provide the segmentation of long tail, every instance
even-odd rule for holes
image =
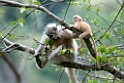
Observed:
[[[91,36],[92,42],[93,40],[94,50],[96,55],[95,59],[97,56],[97,50],[94,38]]]
[[[91,38],[93,42],[94,46],[94,50],[96,55],[95,59],[96,59],[98,55],[97,54],[97,50],[94,38],[91,36]],[[97,64],[97,65],[100,70],[101,68],[101,67],[98,61]]]

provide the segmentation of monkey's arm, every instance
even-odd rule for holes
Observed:
[[[62,36],[66,38],[78,38],[78,35],[70,30],[69,29],[65,29],[62,33]]]
[[[44,48],[45,42],[46,40],[50,40],[49,39],[47,35],[43,35],[40,41],[40,43],[38,47],[35,52],[34,56],[36,56],[41,53]]]
[[[40,68],[43,68],[47,62],[47,58],[46,59],[44,62],[40,59],[40,54],[44,48],[45,42],[46,40],[49,40],[48,36],[45,34],[42,37],[40,41],[40,44],[36,50],[34,55],[37,63],[37,64]],[[46,57],[47,57],[47,56]]]

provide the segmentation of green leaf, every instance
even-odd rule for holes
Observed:
[[[91,5],[89,5],[85,8],[88,10],[92,9],[91,8]]]
[[[102,56],[101,58],[102,62],[106,62],[108,60],[106,56]]]
[[[18,23],[21,24],[19,25],[23,27],[25,23],[24,19],[23,18],[19,18],[21,19],[18,19]]]
[[[82,47],[80,50],[81,53],[84,53],[85,51],[84,47],[83,49]]]
[[[61,55],[66,54],[64,53],[68,50],[66,49],[62,49],[60,50],[60,54],[63,54]]]
[[[98,21],[96,18],[92,18],[93,21],[95,25],[99,22]]]
[[[103,45],[99,46],[98,47],[98,52],[101,52],[103,54],[106,50],[107,52],[107,50],[106,46],[101,46]]]
[[[121,34],[124,34],[124,29],[122,29],[121,32]]]
[[[104,36],[106,39],[109,39],[111,35],[109,32],[106,32]]]
[[[97,7],[96,11],[97,13],[97,15],[100,11],[100,7]]]
[[[56,39],[53,39],[49,41],[48,42],[51,49],[55,41],[57,41],[59,38],[57,35]]]
[[[12,21],[12,23],[11,21],[9,25],[12,26],[16,24],[18,22],[16,21]]]
[[[75,1],[73,4],[75,6],[77,6],[78,3],[80,3]]]
[[[92,83],[92,80],[88,80],[87,83]]]
[[[14,35],[10,35],[9,38],[12,39],[14,38]]]
[[[65,68],[63,67],[60,69],[65,70]]]
[[[83,0],[81,1],[86,2],[86,0]]]
[[[0,37],[2,37],[3,36],[1,32],[0,33]]]
[[[111,53],[119,50],[118,48],[111,45],[111,46],[108,47],[108,51]]]
[[[101,56],[97,56],[96,59],[96,60],[99,64],[101,61]]]
[[[36,5],[40,5],[41,3],[40,2],[36,0],[37,1],[34,1],[35,6]]]
[[[20,9],[20,13],[23,14],[26,9],[25,7],[21,7]]]

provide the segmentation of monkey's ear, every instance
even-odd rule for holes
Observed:
[[[82,21],[82,19],[79,19],[79,21]]]

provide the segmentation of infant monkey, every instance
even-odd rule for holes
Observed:
[[[70,28],[75,28],[81,31],[82,32],[84,33],[81,33],[78,37],[80,41],[80,44],[78,48],[78,51],[80,51],[80,50],[83,45],[83,40],[82,39],[87,36],[90,35],[93,42],[95,53],[97,54],[96,46],[93,36],[92,38],[92,34],[89,24],[81,20],[83,19],[78,15],[74,15],[72,21],[73,19],[74,25],[70,25]]]

